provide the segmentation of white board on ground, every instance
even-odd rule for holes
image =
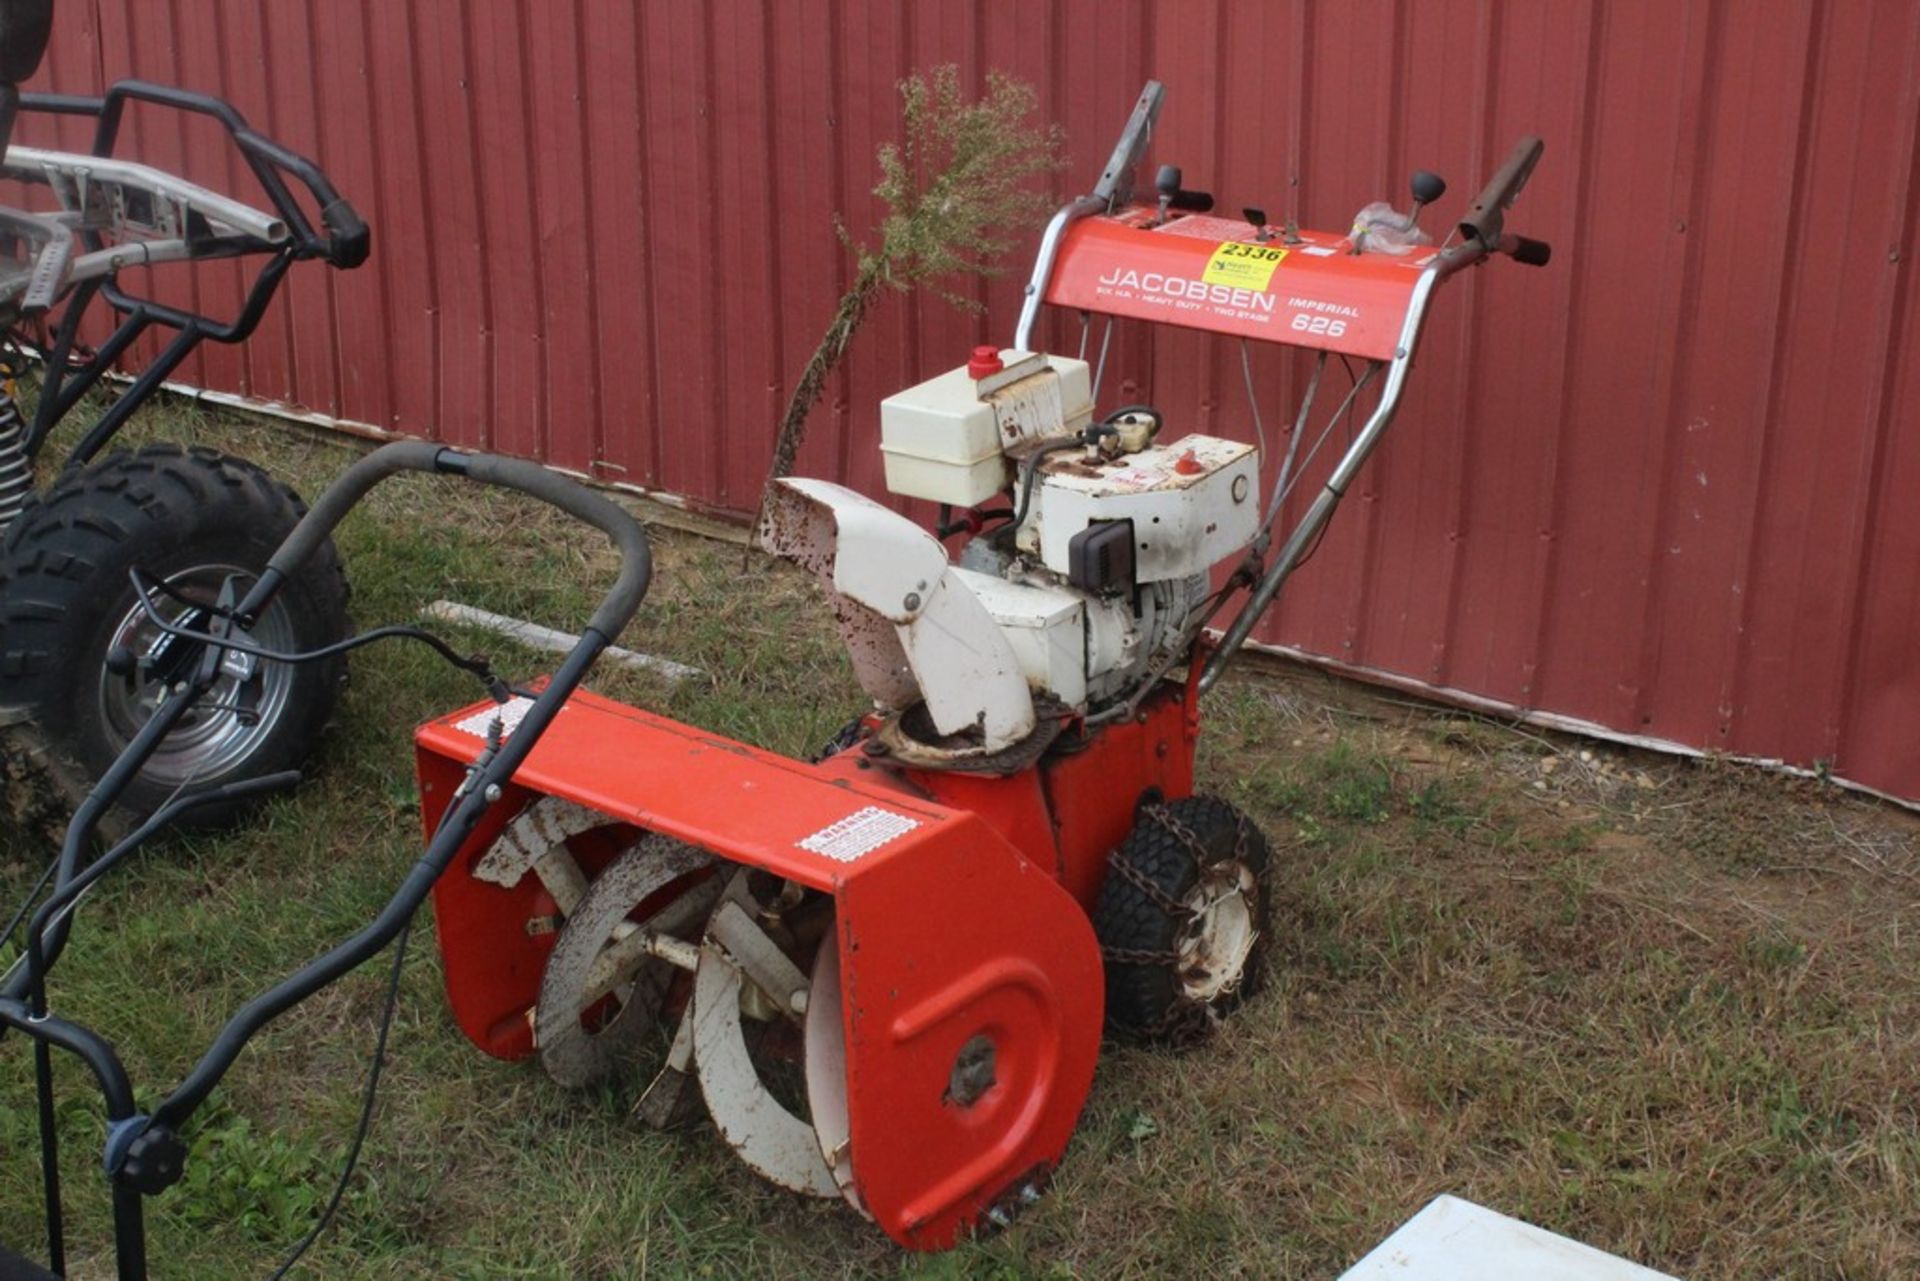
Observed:
[[[1675,1281],[1671,1277],[1452,1196],[1442,1194],[1340,1277],[1339,1281]]]

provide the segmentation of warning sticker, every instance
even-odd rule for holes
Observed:
[[[850,815],[798,842],[798,847],[841,862],[851,862],[921,826],[918,821],[879,807],[869,806]]]
[[[487,738],[491,724],[497,716],[501,723],[503,740],[517,728],[533,705],[533,700],[525,697],[516,697],[504,704],[484,709],[453,724],[456,730],[483,740]]]
[[[1219,245],[1210,257],[1202,276],[1202,282],[1264,292],[1268,290],[1274,269],[1287,255],[1287,249],[1266,245],[1229,241]]]

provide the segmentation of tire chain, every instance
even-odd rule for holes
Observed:
[[[1189,1044],[1204,1038],[1219,1017],[1210,1005],[1174,1004],[1152,1025],[1139,1030],[1151,1038],[1169,1037],[1175,1044]],[[1109,858],[1110,868],[1175,919],[1197,920],[1198,912],[1168,895],[1161,887],[1118,855],[1118,848]],[[1193,863],[1197,877],[1203,874],[1209,862],[1208,852],[1196,833],[1177,819],[1165,803],[1142,807],[1142,816],[1176,838]],[[1178,953],[1170,950],[1138,949],[1102,946],[1103,959],[1111,963],[1160,966],[1177,971],[1180,961]],[[1233,859],[1246,866],[1249,822],[1237,809]]]

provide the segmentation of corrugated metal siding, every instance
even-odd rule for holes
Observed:
[[[1149,74],[1171,88],[1157,151],[1224,198],[1335,227],[1422,164],[1448,174],[1460,201],[1522,131],[1550,142],[1518,222],[1558,248],[1545,273],[1497,265],[1442,297],[1405,413],[1265,638],[1349,665],[1643,736],[1811,765],[1908,798],[1920,797],[1920,619],[1920,318],[1911,262],[1920,189],[1920,10],[1909,1],[1389,0],[1255,4],[1000,0],[942,7],[852,0],[336,4],[231,0],[67,0],[45,82],[76,91],[130,73],[218,90],[291,145],[317,153],[375,222],[375,265],[349,278],[305,271],[247,350],[208,352],[186,375],[197,384],[291,402],[347,420],[497,448],[737,511],[753,504],[782,402],[849,273],[832,224],[871,225],[873,152],[895,129],[897,79],[948,60],[976,82],[998,67],[1037,84],[1045,113],[1067,127],[1075,163],[1063,186],[1084,186]],[[886,300],[815,419],[801,469],[877,491],[876,401],[1011,329],[1022,265],[977,293],[992,322],[928,301]],[[1114,343],[1108,398],[1151,398],[1191,428],[1248,435],[1237,352],[1189,334],[1122,332]],[[220,184],[235,178],[211,135],[166,127],[137,136],[153,158]],[[1269,431],[1278,433],[1306,363],[1268,349],[1253,353]],[[233,295],[236,269],[203,275],[204,301]],[[1079,325],[1058,321],[1055,346],[1077,343]]]

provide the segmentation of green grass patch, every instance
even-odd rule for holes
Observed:
[[[1109,1046],[1076,1137],[1049,1195],[1009,1231],[932,1260],[903,1255],[846,1209],[808,1205],[759,1183],[707,1128],[661,1136],[629,1116],[637,1080],[581,1095],[473,1051],[446,1017],[430,929],[413,941],[374,1132],[338,1223],[315,1250],[305,1275],[394,1277],[703,1276],[1129,1277],[1335,1275],[1440,1191],[1451,1191],[1688,1278],[1920,1276],[1920,949],[1914,823],[1887,808],[1747,770],[1631,756],[1372,697],[1318,675],[1245,665],[1208,705],[1200,782],[1251,812],[1275,845],[1274,980],[1213,1042],[1182,1056]],[[54,987],[60,1010],[110,1033],[137,1080],[169,1089],[239,1002],[369,917],[419,851],[409,738],[415,723],[479,698],[478,687],[420,650],[390,646],[357,655],[345,704],[308,784],[226,836],[161,839],[96,891]],[[318,1212],[351,1132],[386,977],[384,958],[288,1016],[252,1046],[199,1124],[187,1181],[152,1204],[155,1276],[259,1277]],[[705,678],[676,686],[608,667],[594,677],[601,690],[782,753],[812,753],[862,704],[829,618],[808,580],[724,544],[658,526],[656,589],[623,644],[700,667]],[[427,479],[388,484],[341,531],[359,625],[411,620],[441,597],[572,629],[583,623],[614,567],[601,541],[531,504]],[[135,434],[200,439],[265,462],[311,498],[353,455],[336,440],[176,405],[146,416]],[[29,1054],[12,1038],[0,1048],[0,1240],[33,1249],[40,1229]],[[59,1113],[80,1275],[102,1274],[108,1221],[95,1097],[67,1070]],[[51,852],[33,833],[0,831],[0,892],[22,894]],[[477,632],[455,637],[522,677],[551,661]]]

